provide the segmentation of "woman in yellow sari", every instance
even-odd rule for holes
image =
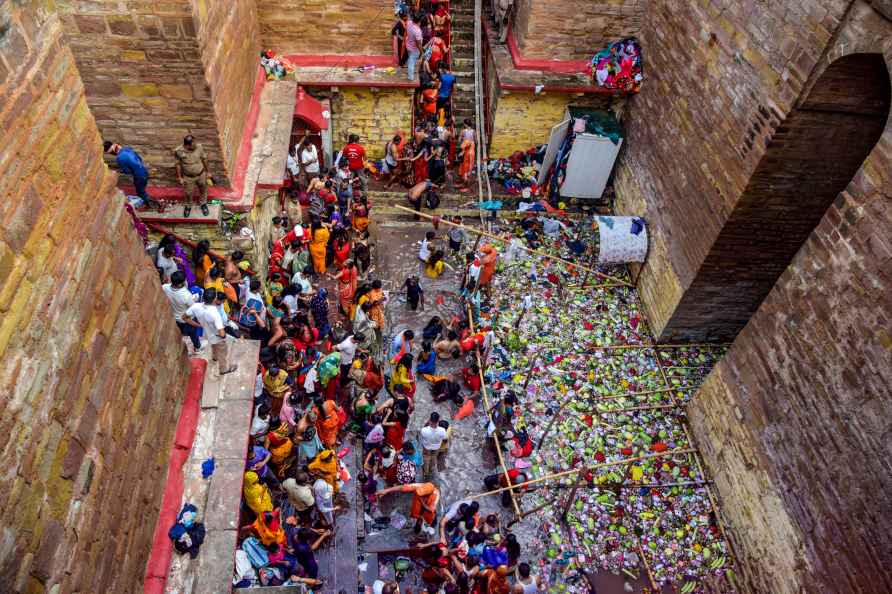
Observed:
[[[337,458],[331,449],[323,449],[308,466],[309,471],[319,478],[323,479],[334,489],[334,493],[338,494],[338,463]]]
[[[367,229],[369,224],[369,212],[370,208],[365,195],[361,195],[358,200],[353,202],[352,206],[351,221],[353,229],[358,233],[361,233]]]
[[[309,250],[312,258],[314,270],[317,274],[324,274],[326,271],[326,255],[330,234],[328,228],[317,219],[313,219],[311,226],[311,240],[309,244]]]
[[[290,466],[293,460],[293,443],[290,438],[289,433],[289,428],[287,424],[280,421],[267,433],[267,447],[271,455],[270,462],[277,471],[278,476],[283,477],[286,471]]]
[[[246,471],[244,477],[243,493],[246,505],[257,515],[267,512],[272,511],[273,507],[269,490],[267,486],[259,482],[259,478],[256,472],[252,471]]]

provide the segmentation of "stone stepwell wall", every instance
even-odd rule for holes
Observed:
[[[0,589],[4,592],[132,592],[140,590],[167,471],[166,465],[189,365],[166,299],[115,187],[115,175],[103,165],[99,132],[89,109],[71,50],[64,43],[58,17],[34,8],[34,3],[4,3],[0,16],[4,26],[0,46],[0,127],[3,149],[0,165],[0,331],[0,451],[5,462],[0,474]]]
[[[176,185],[173,151],[187,134],[192,134],[207,150],[211,173],[218,185],[228,185],[234,170],[259,63],[260,38],[255,0],[168,0],[164,2],[73,2],[59,4],[66,36],[85,84],[88,101],[104,138],[136,148],[148,165],[153,185]]]
[[[648,5],[648,0],[598,0],[591,2],[582,2],[575,0],[515,0],[516,16],[512,27],[518,47],[524,59],[553,60],[590,60],[594,54],[611,43],[628,36],[636,36],[640,30]]]
[[[281,54],[324,55],[334,54],[345,55],[388,55],[392,54],[391,28],[396,21],[393,11],[393,4],[374,0],[359,0],[352,2],[317,0],[280,0],[276,2],[258,2],[258,13],[263,46]]]

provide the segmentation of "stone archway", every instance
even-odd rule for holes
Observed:
[[[747,186],[662,335],[662,339],[677,337],[699,340],[732,340],[746,324],[833,202],[851,181],[884,132],[890,105],[890,76],[883,55],[876,53],[854,53],[841,57],[828,66],[805,97],[778,128]]]

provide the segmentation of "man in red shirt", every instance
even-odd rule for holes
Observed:
[[[367,190],[366,183],[364,162],[365,156],[365,151],[363,146],[359,144],[360,137],[355,134],[351,134],[348,139],[348,143],[343,149],[342,156],[348,160],[349,164],[349,170],[353,173],[357,174],[360,180],[363,193]]]

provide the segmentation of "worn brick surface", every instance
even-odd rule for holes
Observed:
[[[170,0],[165,2],[73,2],[59,4],[66,38],[74,54],[86,88],[87,98],[103,137],[136,148],[150,167],[153,184],[169,185],[176,183],[172,151],[186,134],[192,134],[206,147],[213,177],[220,184],[229,184],[258,65],[259,40],[254,0],[212,2],[205,0]]]
[[[626,140],[615,174],[619,211],[646,216],[653,239],[665,246],[665,257],[649,257],[639,281],[645,308],[657,335],[661,335],[738,201],[778,127],[788,115],[850,3],[843,0],[813,1],[806,4],[770,3],[731,3],[719,0],[676,1],[651,0],[640,36],[644,47],[646,80],[642,93],[631,99],[625,120]]]
[[[392,3],[380,2],[373,0],[360,0],[353,2],[328,2],[324,0],[281,0],[277,2],[257,2],[262,44],[281,54],[297,54],[390,55],[392,51],[390,31],[395,21]]]
[[[167,460],[188,367],[177,328],[164,312],[169,310],[155,273],[123,208],[123,197],[115,188],[116,176],[103,165],[99,132],[90,113],[73,54],[64,42],[59,17],[33,2],[5,4],[0,11],[9,25],[0,52],[7,76],[0,84],[0,131],[2,135],[0,225],[0,395],[0,449],[6,462],[0,474],[2,541],[0,548],[0,588],[5,592],[131,592],[139,590],[162,494]],[[114,26],[123,31],[136,21],[124,20]]]
[[[576,95],[548,92],[537,95],[532,92],[514,91],[508,92],[502,91],[495,104],[493,128],[491,132],[489,154],[493,157],[506,157],[517,151],[525,151],[534,146],[547,143],[552,127],[563,120],[567,106],[571,105],[596,107],[600,109],[606,109],[610,100],[609,96],[601,95]]]
[[[387,88],[375,89],[355,87],[344,87],[331,94],[331,117],[333,150],[336,152],[346,144],[348,135],[353,132],[360,136],[368,158],[375,159],[383,158],[385,144],[392,139],[395,131],[400,130],[407,132],[411,129],[412,103],[413,89],[397,88]],[[319,97],[327,96],[313,89],[313,94]]]
[[[783,594],[805,592],[882,593],[892,591],[892,532],[883,494],[892,488],[889,433],[892,344],[889,333],[892,248],[887,233],[892,217],[892,129],[888,124],[875,147],[832,204],[809,204],[820,220],[793,257],[774,219],[789,219],[791,235],[799,233],[799,207],[838,182],[839,168],[870,136],[846,138],[852,121],[862,117],[874,94],[857,75],[864,64],[837,60],[853,54],[882,53],[887,69],[892,62],[892,25],[861,1],[852,3],[844,23],[816,66],[804,56],[790,65],[789,77],[810,82],[798,96],[795,110],[784,109],[769,138],[731,133],[724,144],[769,142],[749,169],[747,159],[711,164],[702,153],[694,156],[704,167],[692,169],[685,149],[676,150],[677,171],[633,170],[631,160],[621,169],[624,190],[636,176],[644,191],[627,203],[648,209],[652,222],[686,214],[688,225],[661,227],[669,253],[651,251],[642,279],[654,292],[643,292],[649,311],[659,310],[668,328],[684,319],[688,328],[697,331],[695,310],[714,316],[736,299],[734,281],[743,293],[765,282],[741,268],[734,246],[742,253],[755,244],[770,252],[764,267],[780,270],[779,278],[688,408],[692,428],[720,495],[722,511],[738,554],[738,571],[745,591]],[[689,199],[668,187],[695,187],[707,178],[718,180],[718,175],[743,175],[744,184],[723,215],[712,220],[721,230],[704,239],[702,210],[710,208],[709,194],[699,194],[700,206],[683,206]],[[709,250],[687,281],[680,280],[667,299],[654,275],[670,269],[680,279],[685,250],[699,247]],[[799,144],[814,123],[810,108],[836,120],[827,128],[847,154],[832,155],[818,137]],[[812,3],[802,8],[810,20],[834,3]],[[788,158],[799,165],[783,179],[774,177]],[[736,85],[737,94],[752,97],[763,86]],[[790,185],[811,194],[791,200]],[[676,126],[687,116],[678,113],[665,123]],[[724,143],[707,142],[711,151],[722,152]],[[812,26],[814,41],[830,39]],[[739,113],[729,105],[725,120],[733,120]],[[707,276],[711,266],[724,268],[724,281],[716,271]],[[701,101],[699,114],[711,108],[712,101]],[[637,134],[646,126],[629,120]],[[840,78],[833,65],[846,67]],[[630,146],[627,156],[642,156]]]
[[[516,13],[513,29],[518,46],[524,58],[531,59],[564,60],[589,60],[600,49],[624,37],[637,35],[641,28],[648,0],[598,0],[591,2],[532,0],[515,0]]]

